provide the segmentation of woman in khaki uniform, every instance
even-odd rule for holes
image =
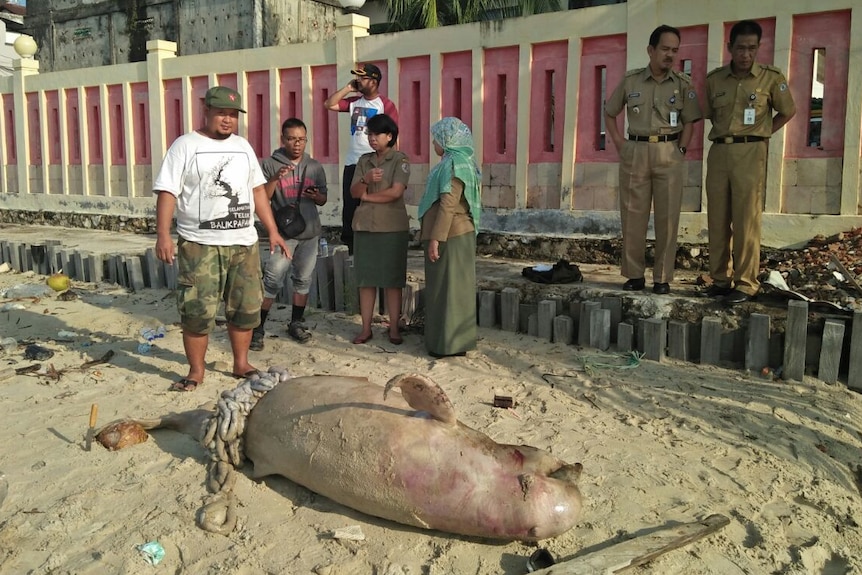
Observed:
[[[475,269],[476,237],[481,206],[481,186],[480,175],[475,162],[472,135],[468,127],[457,118],[447,117],[431,126],[434,147],[441,160],[429,175],[425,192],[419,204],[418,214],[421,221],[421,238],[425,253],[426,296],[425,343],[429,354],[435,357],[462,355],[476,347],[476,288]]]
[[[360,201],[353,218],[354,244],[354,266],[359,290],[362,331],[353,340],[354,345],[365,343],[373,337],[371,322],[377,288],[384,289],[387,308],[390,314],[389,341],[399,346],[403,341],[399,331],[399,321],[402,302],[402,290],[406,283],[406,268],[409,233],[409,221],[403,197],[409,179],[410,169],[407,155],[394,149],[397,142],[398,126],[392,118],[384,114],[377,114],[369,119],[366,125],[369,143],[374,151],[361,156],[357,164],[350,190],[352,196]]]

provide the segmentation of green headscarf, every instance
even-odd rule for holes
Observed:
[[[432,125],[430,130],[434,140],[443,148],[444,152],[439,163],[431,170],[426,183],[426,189],[418,207],[418,215],[420,219],[442,194],[451,192],[451,181],[454,176],[464,183],[464,196],[468,203],[475,230],[478,235],[481,206],[481,176],[475,160],[472,135],[468,126],[456,117],[446,117]]]

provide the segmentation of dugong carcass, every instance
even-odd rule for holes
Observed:
[[[412,373],[394,377],[384,388],[361,377],[327,376],[296,377],[280,383],[262,397],[249,413],[243,437],[246,457],[253,462],[253,478],[278,474],[348,507],[376,516],[408,525],[466,535],[499,539],[532,541],[556,536],[573,527],[583,506],[577,483],[582,464],[568,464],[534,447],[498,444],[481,432],[460,423],[445,392],[429,378]],[[189,432],[200,430],[201,409],[149,422],[148,428],[169,427]],[[394,387],[400,388],[402,394],[390,393]]]

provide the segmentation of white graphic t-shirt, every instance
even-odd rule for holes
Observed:
[[[259,239],[254,226],[254,204],[253,189],[266,181],[260,168],[255,152],[245,139],[235,135],[223,140],[214,139],[192,132],[179,137],[170,147],[154,183],[154,190],[168,192],[177,197],[177,234],[186,240],[208,245],[252,245]]]
[[[399,120],[397,110],[393,102],[385,97],[379,95],[371,100],[355,96],[343,99],[339,103],[339,111],[350,112],[350,119],[351,139],[349,148],[345,157],[345,165],[353,165],[357,163],[360,156],[373,151],[368,142],[367,135],[365,128],[367,122],[370,118],[379,113],[384,113],[390,116],[397,124]]]

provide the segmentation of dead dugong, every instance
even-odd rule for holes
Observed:
[[[350,508],[404,524],[465,535],[510,540],[538,540],[558,535],[573,527],[582,509],[581,495],[576,484],[582,465],[570,465],[534,447],[498,444],[482,433],[458,422],[452,405],[440,386],[422,375],[406,374],[393,378],[384,388],[360,377],[324,376],[297,377],[281,383],[264,395],[251,411],[244,434],[246,455],[254,464],[253,477],[278,474]],[[402,393],[390,392],[398,386]]]
[[[341,504],[367,514],[418,527],[494,539],[533,541],[556,536],[572,528],[583,506],[577,483],[582,465],[566,463],[535,447],[498,444],[481,432],[458,422],[452,405],[444,391],[426,376],[406,373],[391,379],[384,388],[361,377],[313,376],[290,378],[285,374],[284,379],[259,398],[240,425],[245,457],[253,463],[252,477],[280,475]],[[205,444],[212,440],[204,437],[214,411],[199,409],[154,419],[133,421],[147,429],[168,427],[198,436]],[[232,527],[211,530],[229,533]],[[216,424],[224,432],[225,421]]]

